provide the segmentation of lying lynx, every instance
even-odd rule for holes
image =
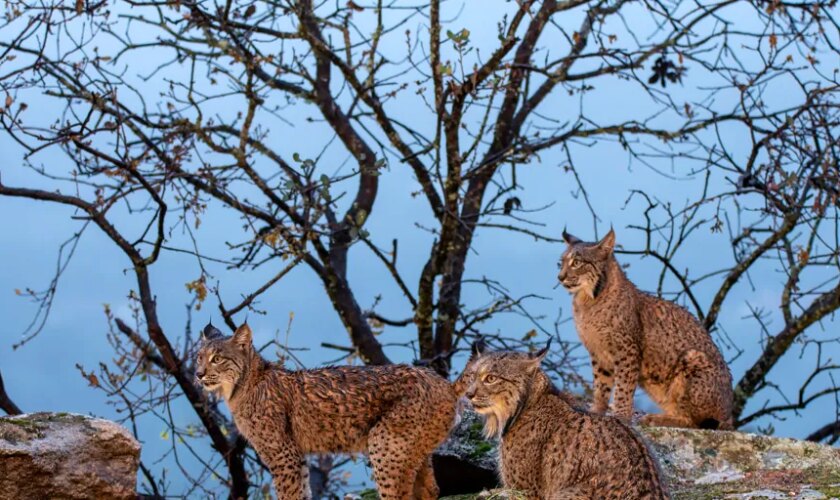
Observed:
[[[568,247],[562,258],[559,280],[573,295],[573,311],[576,327],[581,339],[591,356],[594,382],[593,412],[602,413],[607,409],[611,391],[615,389],[613,408],[616,415],[628,420],[632,416],[635,387],[638,383],[663,410],[664,414],[644,416],[643,423],[650,425],[731,429],[733,396],[731,374],[721,354],[708,333],[690,313],[674,303],[641,292],[628,280],[614,256],[615,235],[612,229],[599,243],[587,243],[563,231]]]
[[[311,370],[289,371],[279,365],[265,361],[252,345],[252,333],[248,325],[241,325],[230,339],[209,324],[205,329],[197,360],[196,376],[205,389],[221,396],[227,402],[237,427],[253,446],[272,474],[279,499],[297,500],[310,497],[306,453],[368,452],[382,500],[436,499],[438,492],[431,465],[431,453],[447,435],[453,422],[456,398],[450,384],[429,370],[401,365],[362,367],[345,366]]]
[[[669,495],[662,482],[658,466],[642,439],[627,425],[617,418],[586,413],[573,407],[569,398],[558,391],[539,365],[549,347],[535,354],[504,351],[485,353],[478,343],[468,364],[455,386],[485,419],[484,430],[487,437],[500,437],[499,462],[501,477],[505,487],[525,492],[529,499],[552,500],[612,499],[616,500],[667,499]]]

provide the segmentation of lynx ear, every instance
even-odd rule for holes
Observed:
[[[598,244],[597,243],[598,248],[609,254],[613,252],[615,245],[615,231],[611,228],[610,230]]]
[[[211,324],[213,323],[209,321],[208,323],[201,332],[201,340],[210,340],[223,337],[223,333]]]
[[[569,245],[573,245],[582,242],[582,240],[567,232],[565,228],[564,229],[562,233],[562,236],[565,242]]]
[[[546,356],[549,351],[552,340],[550,336],[548,341],[544,348],[540,349],[540,350],[529,354],[530,359],[535,361],[538,366]]]
[[[243,349],[248,348],[252,346],[252,331],[247,323],[243,323],[235,332],[232,338],[233,342]]]
[[[479,336],[472,344],[471,349],[471,355],[470,360],[472,360],[479,357],[486,351],[487,347],[486,343],[483,337]]]

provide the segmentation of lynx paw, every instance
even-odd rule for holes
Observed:
[[[592,403],[590,406],[589,411],[590,413],[599,414],[605,414],[607,410],[607,406],[602,404]]]
[[[690,420],[665,414],[646,414],[639,421],[640,425],[652,427],[678,427],[689,428],[693,427]]]
[[[620,409],[613,406],[609,409],[612,410],[608,413],[615,417],[620,419],[625,422],[630,422],[633,416],[633,412],[632,407],[628,409],[629,408],[624,408]]]

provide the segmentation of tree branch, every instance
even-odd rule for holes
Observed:
[[[6,392],[1,372],[0,375],[0,407],[6,414],[11,415],[17,415],[23,413],[20,408],[16,405],[8,395]]]

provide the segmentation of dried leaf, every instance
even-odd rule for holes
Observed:
[[[804,248],[801,248],[798,254],[798,258],[800,265],[804,266],[807,263],[810,256],[808,251]]]
[[[208,290],[206,284],[206,280],[204,274],[201,277],[193,281],[186,283],[187,290],[194,293],[196,297],[197,301],[196,309],[199,311],[203,302],[206,298],[208,294]]]
[[[777,37],[775,34],[771,34],[770,36],[769,34],[769,44],[771,48],[771,49],[775,49],[777,46]]]
[[[817,214],[822,215],[824,211],[824,207],[821,202],[820,196],[816,196],[814,200],[813,209]]]
[[[76,0],[75,7],[76,13],[78,14],[82,14],[84,10],[84,0]]]

